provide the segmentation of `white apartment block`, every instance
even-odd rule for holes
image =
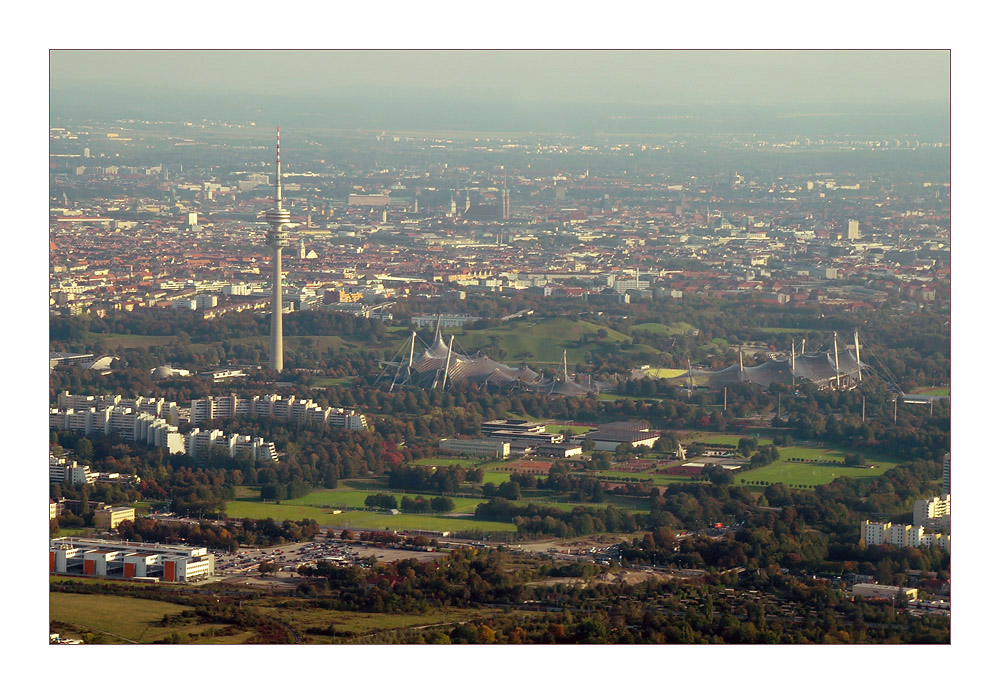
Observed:
[[[938,547],[943,550],[950,553],[950,533],[933,532],[921,526],[884,523],[865,521],[861,528],[861,537],[867,545],[888,544],[903,547]]]
[[[64,458],[57,458],[50,455],[50,482],[55,483],[75,485],[78,484],[92,484],[98,480],[99,473],[91,471],[91,467],[84,465],[81,466],[77,461],[69,461]]]
[[[247,452],[252,460],[260,462],[271,462],[277,460],[277,455],[274,443],[266,441],[259,437],[253,437],[246,435],[233,434],[228,436],[219,429],[203,431],[196,428],[187,434],[185,442],[188,456],[198,459],[206,457],[213,448],[219,449],[231,457],[235,457],[242,451]]]
[[[58,407],[49,409],[49,429],[79,431],[88,435],[92,433],[115,434],[128,441],[140,441],[152,446],[167,448],[170,453],[184,453],[183,440],[175,424],[179,415],[176,403],[150,398],[122,399],[121,395],[107,396],[73,396],[67,390],[58,396]]]
[[[190,422],[196,425],[205,423],[212,420],[246,416],[261,418],[272,418],[303,423],[308,422],[316,422],[328,426],[358,431],[367,429],[368,423],[365,415],[351,409],[328,407],[324,408],[316,404],[310,399],[299,399],[292,395],[287,399],[274,394],[242,398],[235,395],[212,397],[192,401],[190,411]]]
[[[124,397],[118,394],[94,396],[73,395],[68,391],[64,391],[58,395],[57,406],[60,409],[86,410],[90,408],[105,409],[109,407],[122,406],[132,407],[140,412],[151,414],[165,419],[172,424],[177,424],[178,407],[176,403],[162,398],[152,398],[142,397],[132,398]]]
[[[216,295],[208,294],[200,294],[195,296],[196,308],[202,309],[205,308],[211,308],[218,305],[218,298]]]
[[[933,528],[950,528],[950,517],[951,513],[950,494],[945,494],[944,496],[918,500],[914,503],[913,514],[913,524]]]

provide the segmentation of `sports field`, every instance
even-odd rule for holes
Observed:
[[[353,381],[353,377],[340,377],[336,378],[332,377],[324,377],[316,380],[312,385],[316,387],[325,387],[343,385],[348,385]]]
[[[840,477],[877,477],[898,464],[897,463],[881,462],[882,463],[868,462],[875,468],[853,468],[834,463],[796,463],[777,461],[767,466],[736,475],[736,483],[741,485],[743,481],[768,484],[803,485],[811,487],[828,483]]]

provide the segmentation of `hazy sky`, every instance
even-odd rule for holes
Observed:
[[[302,95],[352,90],[370,91],[436,91],[441,95],[494,97],[513,100],[578,101],[663,104],[740,103],[866,103],[949,98],[949,51],[785,51],[358,51],[219,50],[75,51],[50,52],[50,86],[53,91],[81,88],[168,92],[177,91],[241,94]]]

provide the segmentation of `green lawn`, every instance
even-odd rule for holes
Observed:
[[[160,627],[154,624],[165,615],[177,614],[189,608],[171,603],[120,596],[92,594],[81,594],[50,592],[49,619],[74,625],[81,631],[109,632],[109,639],[124,642],[150,643],[170,635],[177,627]]]
[[[455,340],[468,354],[492,344],[490,338],[495,338],[497,347],[505,351],[507,362],[513,364],[523,361],[530,363],[561,363],[564,349],[568,350],[567,359],[571,364],[584,361],[587,353],[603,344],[619,344],[629,339],[625,334],[584,321],[576,321],[565,318],[547,318],[532,324],[520,324],[479,330],[468,330]],[[595,341],[580,348],[579,340],[586,335]],[[598,330],[603,330],[608,334],[603,338],[597,338]],[[531,356],[517,357],[529,352]]]
[[[570,430],[574,435],[586,433],[592,430],[592,427],[587,426],[571,425],[547,424],[545,427],[545,433],[560,433],[565,430]]]
[[[776,334],[788,334],[805,333],[811,331],[804,329],[798,328],[768,327],[759,328],[760,332]]]
[[[737,445],[740,439],[745,437],[735,435],[717,434],[719,435],[713,435],[697,436],[694,442],[712,445]],[[762,438],[757,438],[758,445],[767,445],[772,443],[772,439]]]
[[[130,348],[147,348],[153,346],[167,345],[177,340],[176,336],[171,335],[163,336],[153,336],[107,333],[101,333],[87,332],[84,337],[84,343],[93,344],[99,340],[107,350]]]
[[[388,528],[394,530],[447,530],[454,531],[470,529],[489,531],[512,531],[517,530],[513,524],[452,517],[415,514],[402,514],[396,515],[367,511],[349,511],[337,514],[328,509],[290,504],[284,501],[280,504],[257,502],[233,501],[226,504],[226,516],[235,518],[273,519],[277,521],[313,519],[321,525],[349,526],[363,528]]]
[[[445,458],[427,458],[414,460],[409,464],[413,465],[442,466],[457,466],[474,467],[482,460],[471,459]]]
[[[309,635],[311,642],[318,643],[334,643],[346,638],[357,637],[390,630],[418,628],[427,625],[455,624],[475,619],[487,620],[491,614],[497,613],[496,609],[481,609],[435,608],[421,614],[401,614],[350,612],[333,610],[299,609],[288,609],[284,607],[262,607],[260,611],[292,624],[302,633],[311,628],[323,628],[334,627],[338,633],[336,637],[324,635]]]
[[[644,323],[633,325],[631,331],[633,334],[637,332],[645,332],[663,335],[684,335],[691,331],[695,327],[685,322],[679,322],[666,325],[655,323]]]
[[[781,483],[787,485],[807,485],[811,487],[828,483],[839,477],[877,477],[898,464],[886,462],[875,463],[869,462],[875,468],[852,468],[833,463],[822,463],[814,464],[777,461],[767,466],[736,475],[736,484],[742,484],[741,480],[770,484]]]
[[[644,371],[644,375],[654,378],[661,379],[670,379],[679,377],[687,374],[688,373],[687,369],[659,368],[652,368]]]
[[[483,484],[491,482],[497,485],[510,480],[510,473],[498,472],[484,471]]]
[[[915,394],[933,396],[950,397],[950,386],[941,386],[939,387],[923,388],[915,391]]]
[[[326,377],[317,379],[312,385],[316,387],[325,387],[343,385],[347,385],[353,382],[353,377],[340,377],[336,378],[332,377]]]

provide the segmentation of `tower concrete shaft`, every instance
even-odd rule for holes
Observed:
[[[281,182],[280,135],[280,127],[277,132],[276,183],[275,207],[265,213],[265,219],[271,228],[267,240],[268,244],[273,250],[273,261],[274,271],[272,297],[272,316],[269,367],[277,372],[283,370],[282,295],[282,270],[281,259],[282,249],[288,245],[288,234],[283,227],[290,222],[290,213],[283,208]]]
[[[270,356],[269,365],[271,369],[279,372],[283,370],[283,325],[282,321],[283,315],[282,290],[282,248],[275,245],[273,249],[274,281],[272,300],[272,314],[270,344]]]

